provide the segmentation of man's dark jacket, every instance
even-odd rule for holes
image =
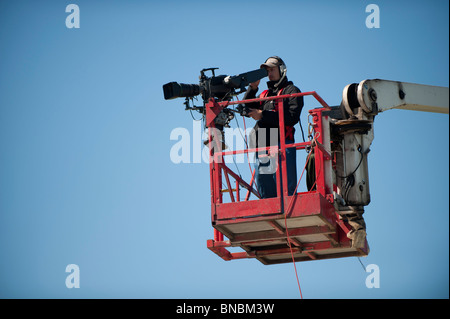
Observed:
[[[262,110],[262,118],[256,124],[252,133],[251,140],[253,145],[250,147],[264,147],[270,145],[270,128],[279,128],[279,116],[278,112],[275,112],[275,105],[276,101],[263,101],[261,106],[260,102],[249,103],[245,105],[249,107]],[[300,114],[304,104],[303,97],[295,97],[291,98],[285,99],[283,104],[285,125],[293,127],[300,121]],[[275,87],[276,81],[267,81],[268,91],[267,97],[273,96],[277,96],[280,89],[283,89],[282,95],[288,94],[301,93],[300,89],[294,86],[293,82],[287,80],[285,77],[277,87]],[[258,130],[261,128],[267,128],[266,133],[266,145],[259,145],[253,143],[258,140]],[[253,90],[250,85],[243,99],[251,99],[256,98],[257,90]],[[280,138],[280,133],[278,129],[278,142]],[[293,139],[293,133],[292,135],[292,141]]]

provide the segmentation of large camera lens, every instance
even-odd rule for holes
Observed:
[[[174,82],[171,82],[164,85],[163,84],[164,98],[167,100],[176,98],[181,97],[192,97],[200,94],[200,86],[195,84],[186,84]]]

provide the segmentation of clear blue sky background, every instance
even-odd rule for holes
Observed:
[[[270,55],[279,55],[286,61],[289,77],[304,91],[316,90],[330,105],[339,105],[344,86],[370,77],[441,86],[449,86],[449,1],[234,1],[102,1],[96,0],[50,1],[0,0],[0,298],[299,298],[293,264],[265,266],[255,260],[225,262],[206,248],[206,240],[212,237],[208,164],[174,164],[170,159],[171,131],[180,126],[192,131],[192,117],[184,110],[183,99],[168,101],[163,100],[162,85],[170,81],[197,83],[200,68],[219,67],[222,74],[236,74],[255,69]],[[361,260],[365,265],[376,264],[380,267],[380,288],[366,289],[366,275],[357,258],[296,263],[304,298],[449,298],[449,115],[397,110],[391,110],[376,117],[375,136],[369,157],[370,184],[372,201],[365,213],[371,254]],[[366,6],[375,2],[380,8],[381,28],[366,29]],[[66,266],[73,263],[80,267],[80,289],[69,289],[65,287]],[[81,28],[66,29],[66,6],[71,3],[79,4]],[[319,106],[312,98],[307,98],[302,120],[306,128],[307,110]],[[303,166],[304,154],[299,154],[299,166]]]

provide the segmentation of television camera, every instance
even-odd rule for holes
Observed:
[[[205,106],[190,106],[190,100],[201,94],[204,105],[212,98],[222,101],[229,101],[234,96],[246,91],[246,86],[263,78],[268,75],[267,70],[263,68],[247,72],[234,76],[220,75],[216,76],[214,71],[219,68],[205,68],[200,71],[199,84],[187,84],[175,82],[170,82],[163,85],[164,98],[167,100],[185,97],[185,102],[186,110],[195,110],[205,115]],[[248,107],[241,105],[234,109],[223,108],[215,119],[216,127],[220,129],[224,127],[228,127],[229,122],[234,118],[234,113],[238,113],[243,116],[248,116]],[[210,70],[213,76],[209,77],[204,73]]]

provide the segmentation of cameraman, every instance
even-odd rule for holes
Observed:
[[[263,147],[276,145],[280,141],[279,124],[279,118],[277,110],[276,101],[264,101],[245,104],[250,109],[248,116],[257,121],[252,131],[250,139],[253,145],[250,147]],[[269,80],[267,84],[268,89],[262,92],[259,97],[267,97],[288,94],[300,93],[301,91],[290,81],[286,78],[286,65],[280,57],[276,56],[271,56],[259,67],[267,69]],[[268,152],[257,152],[255,167],[256,171],[255,176],[258,191],[262,198],[269,198],[277,196],[276,183],[276,170],[267,168],[275,161],[261,154],[268,154]],[[283,103],[285,127],[284,128],[285,132],[286,144],[294,143],[294,136],[295,130],[294,125],[300,121],[300,114],[304,104],[303,97],[296,97],[294,98],[284,99]],[[286,148],[286,161],[288,185],[288,194],[292,195],[295,190],[297,182],[296,159],[296,148]],[[250,99],[255,98],[258,91],[259,81],[250,84],[246,93],[243,99]],[[271,141],[271,128],[276,128],[278,133],[278,137],[272,137],[272,144]]]

